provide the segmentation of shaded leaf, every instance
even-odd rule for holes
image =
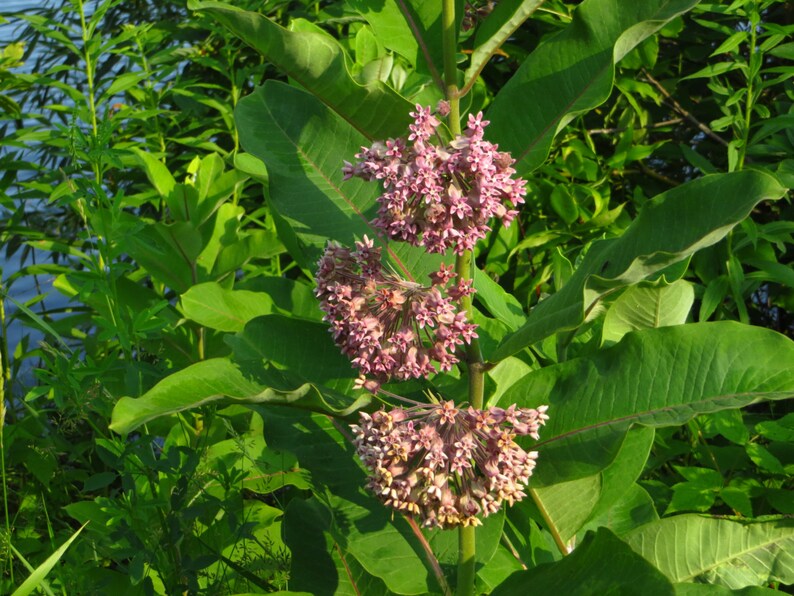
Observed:
[[[272,365],[281,370],[290,377],[302,382],[306,381],[330,387],[342,392],[351,390],[357,373],[352,367],[349,361],[332,341],[327,325],[323,323],[290,318],[282,315],[273,314],[259,317],[248,322],[242,332],[226,338],[228,344],[233,348],[235,359],[239,362],[250,362],[253,370],[258,366]]]
[[[342,553],[350,553],[367,572],[382,579],[390,590],[403,594],[422,594],[439,590],[424,559],[424,551],[402,516],[395,514],[362,489],[365,483],[364,471],[356,464],[357,459],[351,442],[342,434],[348,431],[327,417],[289,409],[255,406],[265,420],[265,435],[268,446],[295,454],[301,466],[310,472],[315,495],[331,510],[332,523],[329,527],[330,534],[339,545]]]
[[[651,565],[637,556],[626,544],[605,528],[600,528],[597,532],[588,534],[580,546],[559,562],[541,565],[529,570],[516,572],[492,592],[492,596],[510,596],[527,593],[549,594],[568,593],[584,596],[610,594],[634,594],[673,595],[673,587],[667,579]]]
[[[593,517],[580,529],[580,533],[589,530],[595,530],[599,527],[606,527],[617,535],[622,536],[640,525],[659,519],[652,497],[640,486],[634,483],[624,495],[608,509],[598,514],[595,511]]]
[[[389,593],[382,581],[366,573],[352,556],[344,552],[344,544],[335,540],[330,532],[332,521],[332,512],[314,497],[308,500],[296,499],[291,500],[286,508],[283,526],[284,539],[290,550],[292,571],[290,578],[290,586],[316,596],[335,595],[356,596],[361,594],[376,595]]]

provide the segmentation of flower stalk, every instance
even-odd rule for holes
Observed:
[[[344,162],[344,179],[356,177],[381,185],[377,216],[370,224],[382,239],[407,243],[441,255],[455,254],[455,265],[443,264],[425,280],[406,279],[381,263],[381,249],[365,235],[352,250],[330,241],[318,264],[316,293],[336,344],[361,373],[357,385],[411,404],[360,415],[360,425],[354,425],[356,452],[369,473],[368,489],[385,504],[430,528],[459,529],[459,551],[456,594],[473,595],[475,587],[476,563],[475,527],[487,516],[523,498],[538,453],[524,451],[513,439],[526,435],[537,440],[539,428],[547,421],[545,405],[535,409],[484,407],[484,374],[487,369],[477,339],[473,302],[474,246],[490,232],[493,219],[510,226],[524,200],[526,181],[516,175],[513,158],[483,137],[488,123],[481,113],[468,115],[466,126],[462,129],[456,60],[457,38],[454,0],[442,0],[444,99],[435,109],[416,104],[407,136],[378,141],[356,153],[356,162]],[[430,397],[431,404],[405,400],[381,388],[382,383],[431,377],[438,372],[449,371],[456,363],[465,367],[468,378],[468,395],[458,402]],[[449,135],[440,134],[441,119],[446,119]]]
[[[457,83],[456,53],[457,49],[455,7],[455,0],[442,0],[442,35],[444,68],[445,94],[450,107],[448,119],[449,127],[453,137],[460,134],[460,100]],[[457,584],[457,593],[463,596],[467,596],[474,593],[476,554],[476,538],[474,526],[464,526],[459,529],[459,550]],[[482,358],[478,343],[475,339],[466,349],[469,383],[469,402],[474,409],[481,409],[483,405],[484,377],[482,366]],[[472,279],[472,251],[468,250],[456,257],[455,269],[459,280]],[[471,297],[467,295],[461,307],[467,312],[470,323],[473,319],[473,309]]]

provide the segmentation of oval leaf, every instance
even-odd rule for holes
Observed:
[[[236,117],[242,143],[246,150],[266,163],[270,174],[270,205],[294,230],[299,240],[309,247],[309,258],[317,259],[328,238],[351,247],[354,239],[367,235],[378,240],[379,232],[369,224],[376,214],[376,199],[379,193],[379,185],[356,179],[343,181],[342,166],[345,159],[352,160],[366,139],[309,94],[274,81],[269,81],[238,103]],[[383,254],[404,277],[425,281],[428,273],[438,269],[441,258],[404,243],[387,243]],[[304,267],[313,269],[314,262],[303,262]]]
[[[548,404],[550,417],[537,447],[593,432],[624,429],[635,423],[658,427],[681,424],[698,414],[745,406],[761,399],[782,399],[794,395],[794,342],[773,331],[732,322],[717,322],[686,325],[634,332],[626,335],[620,343],[593,356],[580,358],[532,372],[507,390],[502,402],[528,407]]]

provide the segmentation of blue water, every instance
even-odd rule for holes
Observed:
[[[4,303],[7,326],[7,340],[10,359],[14,361],[14,354],[24,337],[28,338],[28,350],[34,349],[45,335],[33,325],[23,325],[16,303],[29,304],[38,297],[44,295],[44,299],[31,304],[30,309],[38,314],[54,309],[64,309],[69,301],[53,288],[54,276],[45,274],[29,275],[16,275],[28,266],[52,263],[51,253],[34,249],[24,252],[20,249],[9,255],[5,246],[0,246],[0,283],[7,296]],[[24,23],[12,15],[33,13],[56,3],[52,1],[22,0],[0,0],[0,14],[8,21],[0,25],[0,51],[9,44],[19,40]],[[22,358],[18,373],[12,380],[12,386],[5,389],[11,398],[22,398],[34,383],[32,369],[35,365],[34,359]],[[28,212],[48,209],[45,201],[23,201],[15,198],[15,188],[13,184],[8,191],[15,209],[24,209]],[[23,65],[11,71],[18,73],[29,74],[43,49],[35,48],[26,55]],[[35,173],[18,172],[17,181],[29,180]],[[8,148],[0,143],[0,158],[10,151],[16,152],[19,148]],[[9,214],[0,207],[0,220],[5,220]],[[20,159],[31,159],[33,153],[23,154]],[[31,125],[34,121],[25,121],[24,125]],[[23,112],[27,106],[22,106]]]

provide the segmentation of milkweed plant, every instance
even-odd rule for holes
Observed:
[[[270,18],[220,2],[189,0],[189,8],[209,16],[260,52],[289,82],[269,78],[235,106],[238,168],[263,184],[272,225],[296,275],[315,285],[283,277],[257,279],[239,293],[229,275],[182,290],[179,304],[186,319],[224,334],[223,344],[136,398],[122,397],[115,406],[111,428],[124,434],[159,416],[228,398],[259,412],[269,461],[291,461],[277,473],[295,488],[283,510],[281,539],[291,554],[289,589],[320,594],[494,594],[597,593],[699,594],[702,582],[727,590],[794,582],[794,568],[786,562],[794,528],[784,516],[753,518],[742,486],[694,467],[677,468],[687,482],[660,511],[653,484],[641,483],[658,430],[685,426],[702,439],[698,415],[721,416],[762,400],[780,400],[794,396],[794,342],[779,333],[740,322],[707,320],[715,309],[691,313],[696,294],[688,268],[696,254],[725,240],[728,253],[770,237],[774,230],[755,233],[751,213],[785,196],[785,174],[757,162],[745,167],[753,107],[743,108],[739,137],[728,143],[728,171],[695,176],[649,198],[620,181],[633,203],[616,205],[608,190],[616,162],[647,148],[631,128],[610,159],[576,161],[586,143],[564,147],[561,140],[619,88],[632,106],[655,82],[615,79],[622,62],[646,60],[661,35],[671,36],[698,0],[586,0],[571,7],[564,3],[348,0],[339,14],[323,13],[322,27],[298,18],[286,29]],[[220,243],[242,217],[235,202],[188,211],[169,194],[169,209],[188,220],[157,231],[156,238],[186,230],[198,220],[214,227],[189,237],[185,247],[209,237]],[[749,24],[719,47],[724,54],[746,44],[748,52],[765,51],[778,37],[759,45]],[[527,54],[512,42],[535,34],[532,24],[552,20],[556,32],[533,41]],[[710,516],[688,499],[695,491],[737,514]],[[733,267],[696,296],[712,303],[721,280],[741,290]],[[184,275],[203,275],[212,248],[204,250]],[[199,170],[195,189],[178,187],[186,200],[204,188]],[[761,80],[735,101],[756,101]],[[757,461],[770,461],[757,445],[747,449]],[[344,45],[327,30],[350,33]],[[542,249],[547,260],[521,256]],[[254,247],[254,234],[236,244]],[[233,246],[222,262],[235,263]],[[531,271],[513,284],[520,267]],[[254,301],[264,287],[268,301]]]

